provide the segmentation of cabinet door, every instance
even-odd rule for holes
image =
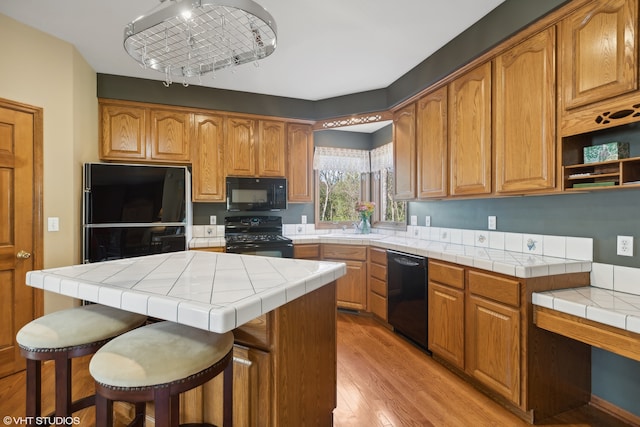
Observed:
[[[550,189],[555,187],[556,106],[555,101],[555,28],[551,27],[516,46],[495,59],[493,86],[494,90],[494,110],[495,180],[496,192],[516,192]]]
[[[289,123],[287,126],[287,166],[288,202],[313,202],[313,170],[312,166],[313,146],[313,132],[310,125]]]
[[[491,63],[487,63],[469,72],[455,80],[449,85],[448,107],[449,111],[448,118],[450,172],[450,194],[454,196],[467,195],[487,194],[491,192]]]
[[[150,160],[156,160],[178,162],[190,162],[190,154],[191,122],[191,114],[178,111],[160,110],[152,109],[150,112],[151,123],[150,142]]]
[[[428,288],[428,347],[432,352],[460,369],[464,369],[464,358],[465,354],[464,339],[464,291],[429,281]]]
[[[637,44],[638,4],[637,0],[603,0],[590,2],[563,20],[560,24],[562,96],[566,110],[595,102],[636,90],[638,86],[638,48]]]
[[[227,122],[225,152],[225,160],[227,175],[234,176],[248,176],[252,177],[256,175],[255,133],[256,121],[252,119],[233,117],[228,117]]]
[[[410,200],[416,198],[416,108],[414,103],[394,113],[393,125],[394,177],[394,200]]]
[[[337,280],[337,303],[338,307],[357,310],[366,310],[366,262],[361,261],[343,260],[335,260],[346,264],[347,274]]]
[[[447,176],[448,170],[447,163],[447,88],[444,87],[420,99],[417,103],[416,134],[417,168],[418,198],[442,197],[447,195]]]
[[[100,142],[100,157],[104,160],[141,160],[146,158],[146,144],[148,120],[148,111],[145,107],[126,106],[106,104],[102,104],[100,108],[101,135]]]
[[[194,155],[192,171],[193,192],[193,201],[221,202],[225,200],[225,178],[224,155],[224,116],[212,115],[195,115],[194,120]]]
[[[467,372],[488,387],[518,405],[520,404],[520,329],[519,310],[471,295],[467,304],[466,352]]]
[[[281,177],[285,177],[285,142],[286,144],[285,126],[285,122],[269,121],[260,120],[259,124],[258,163],[258,176]]]

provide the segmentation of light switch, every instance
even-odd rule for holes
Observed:
[[[48,226],[47,228],[49,232],[55,232],[59,231],[59,218],[57,217],[48,217]]]

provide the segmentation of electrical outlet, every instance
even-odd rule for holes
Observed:
[[[426,227],[430,227],[431,225],[431,217],[429,216],[425,216],[425,225]]]
[[[497,217],[495,216],[488,216],[488,229],[491,230],[496,230],[497,224]]]
[[[617,236],[617,255],[626,256],[633,256],[633,236]]]
[[[411,215],[410,218],[410,225],[416,226],[417,224],[417,216],[415,215]]]
[[[216,225],[217,223],[217,216],[215,215],[211,215],[210,218],[210,225]]]
[[[301,218],[301,223],[303,224],[307,224],[307,217],[306,215],[302,215]]]

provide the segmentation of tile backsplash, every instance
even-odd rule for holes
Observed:
[[[372,232],[377,234],[398,236],[454,244],[478,247],[537,255],[588,261],[593,261],[593,238],[588,238],[546,235],[481,230],[459,229],[439,227],[407,226],[407,231],[398,231],[373,228]],[[354,233],[355,229],[349,228],[343,229],[328,229],[316,230],[314,224],[283,224],[283,231],[286,236],[315,235],[334,233]]]
[[[636,268],[620,266],[608,264],[596,263],[592,263],[591,278],[591,285],[595,287],[617,291],[636,295],[640,295],[640,269]]]

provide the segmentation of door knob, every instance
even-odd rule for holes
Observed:
[[[27,252],[23,250],[20,250],[16,255],[17,258],[20,259],[28,259],[31,257],[31,253]]]

